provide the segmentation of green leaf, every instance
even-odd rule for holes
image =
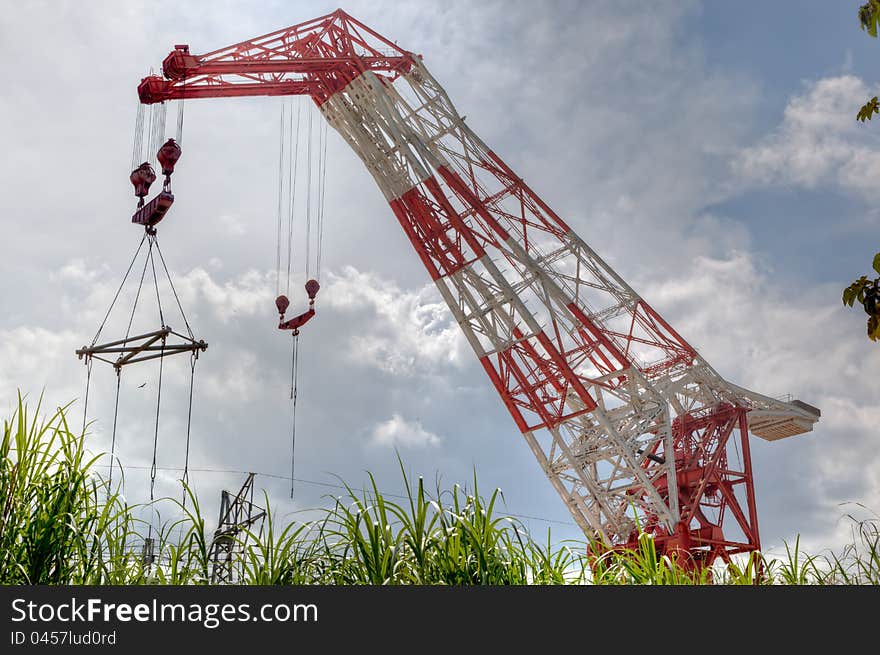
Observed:
[[[868,292],[863,303],[865,312],[870,316],[877,315],[877,298],[876,294],[872,292]]]
[[[876,95],[860,108],[857,114],[857,120],[863,122],[866,120],[871,120],[874,113],[880,113],[880,102]]]
[[[862,29],[867,31],[870,36],[877,37],[878,20],[880,20],[880,2],[877,0],[870,0],[869,2],[861,6],[858,12],[859,21]]]
[[[871,341],[877,341],[880,337],[880,317],[874,315],[869,318],[867,322],[867,335]]]
[[[875,271],[879,274],[880,274],[880,253],[878,253],[874,255],[872,266]]]

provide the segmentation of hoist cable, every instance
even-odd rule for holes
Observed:
[[[293,105],[291,100],[288,115],[288,126],[287,135],[288,143],[287,154],[288,190],[287,207],[288,235],[290,238],[291,232],[291,226],[293,219],[295,208],[295,184],[296,160],[298,157],[298,151],[294,142],[293,115]],[[291,251],[292,242],[289,237],[288,244],[288,270],[290,265]],[[286,284],[286,294],[290,295],[290,288],[289,275],[288,273]]]
[[[323,225],[324,223],[325,201],[326,178],[327,156],[327,123],[325,122],[322,127],[323,135],[323,144],[322,153],[320,161],[319,184],[319,197],[317,250],[316,267],[316,280],[320,281],[322,260]]]
[[[132,150],[132,170],[136,169],[142,161],[141,157],[143,148],[143,136],[144,106],[139,100],[137,103],[135,126]]]
[[[178,144],[182,146],[182,139],[184,119],[184,106],[185,98],[181,96],[178,106],[177,123],[176,140]],[[186,77],[183,77],[181,88],[182,93],[185,92]]]
[[[159,112],[158,131],[157,133],[158,137],[156,145],[157,150],[165,142],[165,131],[167,111],[167,106],[164,102],[159,104]]]
[[[135,253],[130,263],[123,279],[102,321],[96,334],[91,343],[92,347],[96,344],[99,337],[114,306],[124,286],[146,238],[147,238],[147,234],[145,233],[141,240]]]
[[[306,258],[305,267],[306,279],[309,279],[310,275],[311,222],[311,214],[312,158],[312,142],[313,138],[312,121],[312,111],[309,112],[307,151],[307,184],[306,207]]]
[[[121,375],[121,368],[116,368],[117,380],[116,391],[112,432],[111,447],[110,470],[108,484],[108,492],[112,494],[112,480],[113,468],[115,457],[115,448],[117,425],[118,411],[120,391]]]
[[[288,221],[287,267],[287,273],[286,292],[289,296],[290,290],[290,274],[292,262],[293,235],[294,215],[296,196],[296,189],[300,143],[300,132],[302,103],[297,101],[297,121],[293,152],[293,179]]]
[[[165,114],[166,116],[167,107],[164,102],[151,105],[151,115],[149,132],[148,149],[144,156],[144,161],[148,161],[153,157],[160,147],[164,138]]]
[[[156,250],[158,253],[164,270],[177,305],[185,324],[190,339],[194,339],[194,335],[191,329],[181,303],[168,268],[166,264],[157,239],[154,237],[154,243]]]
[[[278,190],[277,213],[276,264],[276,296],[280,295],[281,246],[281,237],[283,210],[282,206],[283,202],[283,189],[284,177],[283,173],[285,145],[285,106],[283,101],[281,106],[280,129],[280,138],[278,168]]]
[[[146,152],[143,153],[143,161],[149,161],[151,152],[153,151],[154,131],[155,108],[156,104],[151,104],[149,110],[149,121],[147,131],[147,147]]]
[[[296,427],[296,413],[298,389],[297,390],[298,353],[299,331],[295,330],[293,336],[291,378],[292,421],[291,446],[291,473],[290,477],[291,483],[290,494],[290,498],[294,499],[295,461]]]

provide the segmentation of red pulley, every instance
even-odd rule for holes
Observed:
[[[157,154],[157,158],[162,168],[162,175],[169,176],[173,173],[176,162],[180,159],[182,152],[180,147],[173,138],[169,138],[167,142],[160,148]]]
[[[320,288],[319,283],[313,279],[309,279],[305,285],[306,290],[310,301],[314,301],[316,295]]]
[[[135,188],[135,195],[140,198],[144,197],[148,194],[150,186],[155,180],[156,176],[154,170],[148,162],[144,162],[130,174],[130,180]]]
[[[279,295],[276,299],[275,303],[280,315],[283,316],[289,306],[289,302],[288,298],[284,295]]]

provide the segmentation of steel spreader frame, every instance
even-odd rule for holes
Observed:
[[[158,330],[127,338],[77,349],[76,354],[80,360],[84,357],[88,359],[93,358],[111,364],[117,371],[126,365],[186,352],[196,354],[200,351],[205,352],[208,344],[203,340],[197,340],[191,337],[175,332],[171,327],[164,326]],[[168,341],[172,336],[178,338],[180,342]],[[117,355],[115,360],[110,359],[106,356]]]

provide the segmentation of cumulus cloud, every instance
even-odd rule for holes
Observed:
[[[352,359],[395,375],[411,376],[444,365],[461,366],[468,349],[465,339],[435,287],[431,283],[414,290],[401,290],[394,281],[383,279],[372,273],[359,271],[351,266],[345,266],[340,274],[330,274],[326,296],[328,305],[348,316],[354,331],[346,350]]]
[[[197,267],[176,279],[175,284],[183,302],[192,303],[202,297],[211,309],[212,315],[224,323],[234,319],[235,314],[254,316],[260,314],[274,314],[274,277],[269,273],[249,270],[234,278],[218,283],[210,273],[201,267]]]
[[[867,98],[877,92],[853,74],[821,79],[810,83],[804,91],[789,100],[781,122],[775,130],[756,144],[744,149],[734,161],[734,169],[744,180],[761,185],[783,184],[811,188],[824,184],[833,184],[871,198],[875,191],[875,181],[880,173],[880,153],[876,136],[855,120],[857,110]]]
[[[395,413],[391,418],[376,425],[372,430],[371,443],[378,446],[413,447],[440,446],[441,438],[437,435],[425,429],[419,420],[408,421]]]
[[[75,376],[69,373],[71,367],[46,363],[66,360],[70,363],[76,362],[72,346],[80,336],[67,327],[60,330],[41,327],[19,326],[11,329],[0,330],[0,384],[0,397],[5,401],[4,406],[14,406],[17,390],[24,393],[39,394],[44,388],[50,391],[47,404],[51,408],[56,405],[68,402],[83,390]]]

